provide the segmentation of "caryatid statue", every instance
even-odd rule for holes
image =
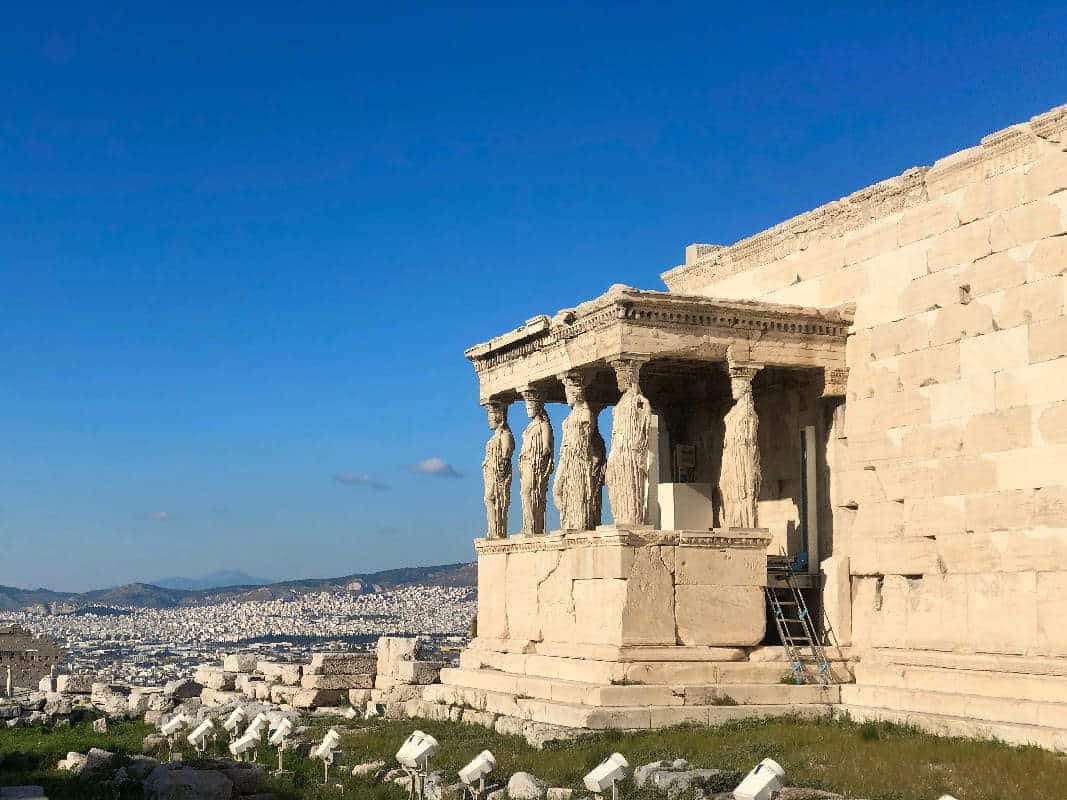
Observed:
[[[590,481],[591,502],[587,530],[593,530],[602,523],[603,488],[605,483],[607,460],[607,454],[605,442],[598,426],[599,413],[603,406],[589,404],[590,422],[590,443],[592,458]]]
[[[530,422],[523,432],[519,458],[520,492],[522,506],[523,534],[528,535],[545,533],[548,479],[554,468],[554,440],[551,422],[546,411],[543,398],[530,391],[524,391],[523,395]]]
[[[761,468],[758,438],[758,420],[752,396],[752,381],[760,367],[730,365],[731,394],[735,402],[725,416],[724,444],[719,486],[723,505],[723,525],[727,527],[746,528],[758,528],[758,499],[761,483]]]
[[[562,434],[559,460],[553,487],[553,498],[560,515],[560,525],[563,530],[591,530],[594,510],[594,480],[598,467],[594,434],[600,439],[600,452],[603,453],[603,441],[596,429],[596,419],[586,398],[584,376],[576,371],[561,375],[567,401],[572,409],[562,424]],[[595,492],[599,493],[601,483],[597,484]]]
[[[645,525],[647,515],[649,460],[649,433],[651,421],[651,410],[648,400],[640,391],[639,375],[643,360],[634,358],[626,358],[611,362],[622,395],[614,409],[611,448],[607,461],[607,488],[614,521],[618,525]]]
[[[485,404],[487,412],[489,429],[493,432],[486,445],[483,463],[484,497],[487,520],[487,539],[502,539],[507,537],[509,507],[513,473],[512,460],[514,449],[514,439],[507,422],[507,404],[499,401],[491,401]]]

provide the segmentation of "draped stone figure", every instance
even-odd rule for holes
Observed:
[[[651,419],[651,410],[647,398],[641,393],[639,383],[640,362],[633,360],[613,362],[622,396],[614,408],[611,449],[607,462],[607,485],[610,504],[615,523],[619,525],[645,525],[647,520],[649,459],[649,434]]]
[[[507,422],[506,404],[498,402],[488,402],[486,406],[489,428],[493,432],[486,445],[483,463],[484,497],[487,520],[487,539],[502,539],[507,537],[508,515],[512,482],[512,457],[514,450],[514,439]]]
[[[548,479],[554,468],[554,441],[551,423],[542,400],[534,395],[525,395],[527,412],[530,422],[523,432],[519,458],[520,492],[522,507],[523,531],[525,535],[541,534],[545,533]]]
[[[603,406],[594,406],[588,405],[590,416],[590,445],[592,457],[590,480],[591,501],[589,508],[589,516],[586,529],[593,530],[602,523],[603,488],[605,481],[607,461],[606,445],[598,426],[599,412]]]
[[[571,411],[563,422],[559,459],[553,489],[553,498],[560,515],[560,525],[563,530],[589,530],[593,509],[593,487],[597,468],[594,438],[595,431],[603,452],[603,441],[595,427],[595,417],[585,397],[584,385],[580,376],[569,373],[561,377]]]
[[[723,505],[723,522],[724,527],[758,528],[758,515],[757,504],[761,483],[761,469],[758,439],[758,421],[752,395],[752,380],[758,370],[757,367],[730,367],[732,397],[735,402],[725,416],[725,428],[723,452],[719,486]]]

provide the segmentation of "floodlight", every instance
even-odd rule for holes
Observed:
[[[956,798],[950,795],[946,794],[940,797],[939,800],[956,800]]]
[[[785,770],[774,760],[767,758],[761,761],[743,780],[733,792],[735,800],[773,800],[783,788],[783,780],[785,776]]]
[[[430,759],[438,752],[439,744],[435,738],[416,729],[405,741],[396,755],[397,761],[404,767],[424,771]]]
[[[328,783],[329,779],[329,769],[333,762],[335,752],[340,746],[340,736],[335,729],[331,728],[324,737],[323,741],[316,747],[311,750],[310,757],[313,759],[322,760],[324,767],[324,784]]]
[[[489,750],[484,750],[470,762],[470,763],[458,772],[458,776],[461,782],[466,786],[474,800],[479,800],[485,794],[485,783],[486,779],[496,767],[496,759]]]
[[[233,756],[238,757],[246,753],[255,749],[260,743],[260,739],[258,735],[250,735],[246,733],[229,745],[229,750]]]
[[[595,794],[602,794],[609,789],[615,794],[617,783],[626,776],[629,765],[627,760],[619,753],[614,753],[598,766],[584,777],[584,785],[591,792]]]
[[[247,714],[242,706],[237,706],[227,718],[223,724],[223,728],[230,733],[235,735],[239,726],[247,720]]]
[[[267,742],[276,748],[278,757],[278,769],[272,773],[276,775],[287,774],[283,764],[284,752],[289,746],[287,739],[292,732],[294,727],[291,720],[283,717],[278,720],[276,725]]]
[[[282,745],[293,730],[293,723],[287,718],[282,718],[270,736],[268,740],[271,745],[277,747]]]
[[[191,721],[184,713],[179,713],[171,718],[160,726],[160,731],[167,736],[172,736],[180,732],[183,727]]]
[[[313,759],[326,761],[332,759],[334,751],[338,749],[340,744],[340,736],[335,729],[331,728],[326,734],[322,742],[310,752]]]
[[[245,735],[253,734],[257,738],[261,738],[264,731],[268,728],[270,721],[269,717],[264,713],[259,713],[249,724],[245,731]]]
[[[208,737],[214,733],[215,727],[214,722],[210,719],[206,719],[191,732],[186,740],[198,750],[202,752],[206,750],[206,744]]]

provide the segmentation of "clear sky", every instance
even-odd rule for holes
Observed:
[[[680,262],[686,242],[729,242],[903,170],[977,143],[981,136],[1067,101],[1067,12],[1063,3],[945,4],[505,4],[301,3],[220,8],[138,3],[5,7],[0,40],[0,584],[76,590],[228,568],[276,579],[471,559],[470,540],[484,530],[479,466],[487,433],[465,347],[621,283],[660,289],[659,272]],[[516,405],[510,419],[517,436],[526,419]]]

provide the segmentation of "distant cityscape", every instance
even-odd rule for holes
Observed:
[[[73,672],[95,673],[102,680],[138,686],[157,686],[190,673],[197,665],[217,660],[222,654],[238,650],[259,652],[264,660],[305,661],[312,652],[363,649],[383,635],[420,635],[431,648],[438,649],[465,642],[477,607],[472,565],[452,565],[373,574],[386,585],[350,577],[312,582],[310,587],[300,582],[206,592],[199,598],[152,592],[153,586],[120,587],[116,596],[132,596],[137,602],[119,603],[80,596],[0,611],[0,624],[13,623],[50,638],[68,651],[66,666]],[[411,582],[421,580],[461,584],[453,585]],[[398,577],[405,585],[388,585]]]

